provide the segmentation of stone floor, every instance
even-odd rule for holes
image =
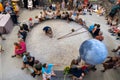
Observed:
[[[39,60],[44,63],[45,62],[50,63],[54,63],[61,64],[61,66],[57,67],[55,67],[55,70],[63,70],[64,66],[66,66],[70,64],[71,59],[76,58],[79,54],[78,50],[80,45],[84,40],[91,39],[91,35],[88,32],[74,36],[67,38],[59,40],[57,40],[58,36],[59,38],[60,36],[70,32],[72,28],[77,29],[81,27],[81,26],[73,22],[67,23],[66,21],[60,20],[49,20],[51,21],[46,21],[38,25],[28,34],[26,42],[28,51]],[[22,65],[22,61],[21,58],[11,58],[11,56],[14,52],[14,50],[13,43],[17,41],[17,32],[19,28],[19,26],[15,26],[11,33],[6,35],[3,36],[5,36],[7,40],[3,41],[0,40],[0,42],[2,45],[5,51],[3,54],[0,54],[0,80],[41,80],[39,77],[33,78],[30,76],[30,72],[29,70],[25,70],[23,71],[20,69]],[[109,55],[114,56],[115,54],[111,52],[112,49],[117,47],[120,43],[120,41],[116,40],[116,38],[112,36],[111,35],[107,30],[108,30],[109,26],[107,25],[104,17],[100,17],[95,14],[91,15],[93,16],[88,15],[84,16],[81,16],[86,22],[88,26],[95,23],[99,23],[101,26],[101,30],[102,30],[105,37],[105,40],[102,42],[107,46],[109,53]],[[102,69],[102,65],[97,65],[98,70],[95,72],[91,72],[86,76],[84,80],[120,80],[120,75],[119,77],[120,71],[120,69],[114,70],[109,70],[104,73],[101,73],[100,70]],[[34,17],[39,14],[40,10],[35,10],[31,11],[27,10],[23,10],[20,14],[19,21],[22,22],[26,21],[30,18],[29,17],[35,18]],[[52,27],[54,33],[54,37],[51,39],[50,40],[47,36],[46,37],[42,31],[42,28],[47,25],[48,25]],[[59,76],[53,79],[54,80],[63,80],[63,76]],[[77,32],[86,31],[84,28]],[[69,78],[66,80],[70,80]]]

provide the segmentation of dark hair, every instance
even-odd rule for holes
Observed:
[[[94,26],[95,26],[99,25],[95,23]]]
[[[19,44],[16,42],[14,42],[14,45],[18,46]]]
[[[48,63],[44,63],[43,66],[45,68],[47,64]]]
[[[23,27],[24,26],[20,27],[20,30],[24,30]]]
[[[67,11],[66,14],[69,14]]]
[[[42,14],[42,12],[39,13]]]
[[[28,56],[26,57],[30,56],[30,52],[26,52],[24,55]]]
[[[73,65],[78,65],[78,61],[74,59],[71,61],[71,63],[70,67]]]
[[[100,26],[100,24],[97,24],[97,28],[101,27]]]
[[[29,61],[32,57],[31,56],[27,56],[27,58]]]

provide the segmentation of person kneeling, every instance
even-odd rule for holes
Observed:
[[[51,27],[47,26],[43,28],[43,30],[47,36],[49,36],[51,39],[53,37],[53,33]]]

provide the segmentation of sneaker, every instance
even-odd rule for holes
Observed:
[[[2,38],[2,40],[6,40],[6,38]]]
[[[120,38],[116,38],[116,40],[120,40]]]

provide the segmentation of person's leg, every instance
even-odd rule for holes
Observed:
[[[2,40],[6,40],[2,35],[2,33],[0,33],[0,36]]]
[[[118,46],[117,49],[113,49],[112,52],[117,52],[120,48],[120,46]]]
[[[108,64],[109,63],[103,63],[103,68],[105,69],[101,70],[101,72],[105,72],[107,70]]]
[[[14,13],[13,15],[12,13],[11,18],[14,24],[18,24],[17,17]]]
[[[56,76],[55,72],[53,70],[51,73],[51,76]]]
[[[47,80],[47,76],[44,74],[42,74],[42,80]]]
[[[0,51],[1,53],[5,50],[3,50],[1,44],[0,46]]]
[[[20,69],[24,70],[24,68],[28,68],[27,62],[23,62],[23,67]]]

